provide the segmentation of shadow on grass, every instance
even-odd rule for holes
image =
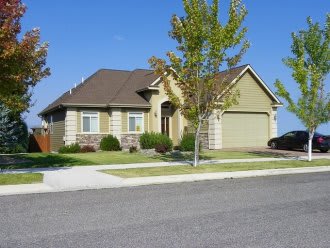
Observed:
[[[185,161],[193,161],[194,157],[194,156],[193,152],[188,152],[174,151],[169,154],[164,154],[154,155],[153,158],[161,160],[165,162]],[[200,160],[210,160],[213,158],[210,156],[208,156],[202,153],[199,155]]]
[[[16,169],[35,168],[48,168],[65,167],[63,166],[69,167],[79,165],[90,164],[90,161],[76,158],[69,157],[64,155],[41,153],[43,154],[33,154],[15,155],[11,158],[12,162],[4,164],[0,164],[0,168],[4,170]]]

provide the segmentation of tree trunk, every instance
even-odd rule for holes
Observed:
[[[195,137],[195,147],[194,158],[193,165],[195,168],[198,164],[199,166],[199,145],[200,131],[202,123],[202,122],[203,121],[199,120],[198,126],[196,130]]]
[[[312,142],[315,130],[316,129],[311,129],[310,131],[309,129],[309,133],[308,148],[308,161],[312,161]]]

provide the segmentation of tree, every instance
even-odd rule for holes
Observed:
[[[20,2],[22,0],[0,0],[0,86],[0,100],[9,108],[19,113],[26,111],[31,104],[30,102],[31,96],[31,90],[41,79],[50,75],[50,68],[45,68],[48,46],[47,42],[40,44],[40,30],[37,28],[32,29],[24,34],[20,41],[17,37],[21,31],[20,21],[26,10],[26,6]]]
[[[299,31],[298,33],[292,33],[292,44],[291,48],[293,56],[283,59],[284,64],[292,70],[292,76],[298,85],[301,94],[297,102],[293,100],[290,94],[280,80],[276,80],[275,85],[277,89],[277,94],[283,98],[288,102],[288,110],[297,116],[309,131],[308,152],[308,160],[312,161],[312,140],[316,129],[320,124],[327,123],[330,119],[330,94],[325,92],[325,81],[330,70],[330,52],[329,48],[330,42],[330,16],[328,13],[324,29],[321,29],[319,23],[313,24],[310,17],[307,18],[308,29]]]
[[[220,71],[220,67],[224,67],[228,70],[238,64],[249,46],[249,42],[244,38],[248,28],[241,28],[242,23],[247,13],[247,11],[241,0],[231,0],[229,10],[229,17],[226,24],[222,25],[219,20],[219,1],[215,0],[209,5],[206,0],[183,0],[184,9],[187,16],[179,18],[176,14],[172,16],[171,21],[172,29],[169,33],[170,37],[178,43],[177,49],[179,53],[178,55],[171,51],[167,53],[169,64],[163,59],[153,57],[148,60],[151,66],[162,79],[166,93],[174,106],[178,108],[183,116],[191,122],[195,130],[195,144],[194,167],[199,163],[199,156],[200,130],[203,123],[213,113],[220,119],[221,112],[237,102],[239,91],[229,85],[225,78],[221,79],[218,75]],[[175,80],[175,84],[181,91],[181,96],[176,95],[171,87],[169,76],[172,76]]]
[[[11,118],[10,117],[10,111],[5,105],[0,102],[0,153],[9,153],[12,151],[16,144],[18,139],[16,135],[15,134],[20,130],[17,130],[17,122]]]

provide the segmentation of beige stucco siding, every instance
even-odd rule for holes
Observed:
[[[128,133],[128,114],[129,112],[140,113],[144,113],[143,117],[144,121],[144,132],[149,131],[149,124],[148,126],[149,118],[149,110],[147,109],[129,108],[122,108],[121,117],[122,129],[122,133]]]
[[[168,96],[167,96],[162,83],[158,84],[159,90],[157,91],[153,91],[150,93],[146,94],[146,99],[150,101],[151,107],[149,117],[149,123],[150,131],[159,132],[161,132],[161,104],[167,101],[168,101]],[[181,96],[181,92],[179,88],[175,85],[175,82],[172,77],[169,77],[172,90],[177,96]],[[180,120],[183,126],[179,126],[182,132],[184,126],[187,125],[187,121],[182,121]],[[182,116],[181,119],[185,119]],[[173,122],[172,125],[173,127]]]
[[[50,134],[50,147],[51,151],[58,151],[58,150],[60,147],[65,145],[64,141],[65,131],[65,111],[63,110],[61,111],[55,112],[51,114],[52,116],[53,123],[52,124],[52,131]],[[51,125],[50,120],[50,115],[49,118],[49,122]]]
[[[180,137],[179,126],[179,112],[180,111],[176,110],[173,115],[172,120],[172,127],[170,131],[172,131],[172,140],[174,145],[178,145]]]
[[[266,93],[262,88],[260,84],[255,80],[249,72],[248,72],[243,75],[243,77],[237,82],[236,86],[240,92],[240,96],[238,100],[239,104],[233,106],[228,109],[228,111],[240,111],[263,112],[271,112],[271,107],[272,101]]]

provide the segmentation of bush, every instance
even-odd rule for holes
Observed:
[[[73,144],[60,147],[58,152],[61,153],[78,153],[82,150],[81,149],[78,143],[75,143]]]
[[[132,153],[136,153],[137,151],[137,147],[136,146],[132,146],[129,148],[129,152]]]
[[[144,132],[140,137],[140,145],[142,149],[151,149],[155,148],[155,147],[159,133],[151,132]]]
[[[117,137],[111,135],[105,136],[107,137],[102,138],[100,145],[100,149],[104,151],[117,151],[121,150],[120,144],[118,139],[117,138]]]
[[[94,147],[91,145],[84,145],[83,147],[82,145],[80,152],[85,153],[91,152],[95,152],[96,151]]]
[[[156,147],[157,147],[161,150],[162,150],[159,145],[164,145],[166,148],[166,152],[169,151],[171,151],[173,147],[173,145],[172,141],[167,135],[159,133],[151,132],[150,133],[146,132],[147,133],[142,134],[140,138],[140,145],[142,149],[155,149],[157,152]]]
[[[180,144],[180,150],[183,151],[194,151],[195,147],[195,138],[194,134],[184,134],[181,139]]]
[[[155,149],[156,152],[164,154],[162,153],[165,153],[171,151],[171,149],[167,146],[169,145],[163,144],[156,144]]]

